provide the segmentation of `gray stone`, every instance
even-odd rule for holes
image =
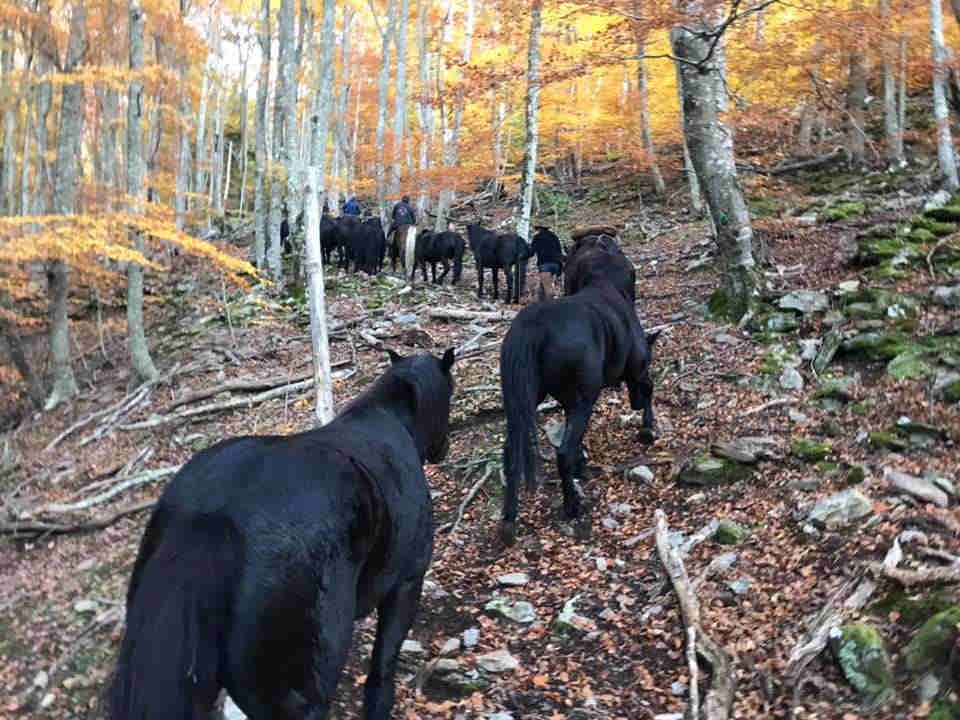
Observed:
[[[808,361],[813,360],[816,356],[822,343],[820,339],[815,338],[803,339],[798,342],[801,348],[801,360]]]
[[[418,323],[418,316],[413,313],[398,313],[392,317],[392,321],[397,324],[406,325],[412,325]]]
[[[772,332],[790,332],[798,328],[798,322],[795,314],[791,313],[784,313],[778,312],[770,315],[767,319],[765,325],[765,329]]]
[[[403,653],[421,655],[426,653],[426,650],[419,641],[407,639],[403,641],[400,651]]]
[[[675,696],[684,696],[688,690],[688,686],[684,683],[680,681],[674,681],[671,685],[671,693]]]
[[[49,682],[48,672],[42,670],[38,672],[33,681],[32,686],[37,689],[41,689],[46,688]]]
[[[488,720],[514,720],[514,716],[508,712],[498,712],[487,715],[486,718]]]
[[[620,527],[620,523],[612,517],[606,516],[601,520],[602,526],[606,529],[611,531],[616,530]]]
[[[842,401],[847,402],[854,398],[854,391],[857,385],[857,379],[846,376],[839,377],[825,377],[821,378],[820,385],[815,394],[819,398],[830,398]]]
[[[563,607],[553,624],[553,631],[562,634],[568,634],[593,628],[593,623],[588,619],[577,614],[575,605],[581,596],[577,595],[565,602]]]
[[[687,503],[692,504],[698,503],[706,500],[706,493],[700,491],[690,495],[687,499]]]
[[[51,707],[55,703],[56,699],[56,694],[49,692],[45,694],[40,703],[40,708],[45,710]]]
[[[713,342],[720,344],[725,344],[732,345],[737,344],[741,342],[740,338],[726,333],[719,333],[712,338]]]
[[[792,409],[788,409],[788,416],[791,421],[798,423],[806,423],[810,421],[809,417],[803,413],[799,411]]]
[[[495,597],[485,604],[484,609],[487,614],[497,617],[502,617],[521,624],[529,624],[536,620],[536,612],[534,607],[531,603],[521,600],[511,603],[507,598],[499,597]]]
[[[840,325],[846,322],[846,317],[840,310],[832,309],[825,313],[823,320],[826,325],[831,327]]]
[[[807,290],[796,290],[780,298],[777,305],[782,309],[786,309],[797,310],[803,313],[809,313],[823,311],[829,309],[829,300],[827,294],[822,292]]]
[[[517,669],[520,665],[518,661],[506,650],[497,650],[477,656],[476,660],[478,665],[484,670],[491,673],[501,673]]]
[[[830,631],[829,642],[845,676],[852,686],[869,702],[880,702],[892,699],[893,693],[893,665],[880,634],[875,628],[866,624],[850,624],[834,628]]]
[[[624,516],[632,513],[632,505],[625,503],[613,503],[609,506],[611,514]]]
[[[822,374],[835,355],[843,340],[843,334],[839,327],[834,327],[826,336],[817,355],[812,364],[813,369],[818,375]]]
[[[529,581],[529,577],[526,573],[520,572],[515,572],[502,575],[497,578],[498,584],[506,586],[521,586],[527,584]]]
[[[808,519],[828,527],[834,527],[847,525],[858,519],[865,517],[873,512],[873,502],[858,489],[854,488],[836,493],[818,503],[809,513]]]
[[[799,390],[803,388],[804,384],[804,380],[802,376],[795,368],[787,367],[781,373],[779,380],[781,387],[788,390]]]
[[[931,302],[948,307],[960,307],[960,284],[951,286],[939,286],[933,289],[931,293]]]
[[[943,207],[948,204],[952,196],[950,192],[944,188],[934,193],[924,204],[924,211]]]
[[[918,695],[921,702],[929,702],[933,700],[939,695],[941,687],[941,683],[939,678],[935,672],[926,672],[920,679],[918,686]]]
[[[750,590],[751,582],[748,578],[738,578],[740,579],[726,582],[727,585],[734,594],[739,595],[744,595]]]
[[[460,650],[461,642],[459,638],[450,638],[445,642],[440,651],[441,656],[454,654]]]
[[[470,648],[476,646],[479,640],[480,628],[470,628],[463,631],[462,638],[463,636],[463,643],[465,647]]]
[[[848,295],[856,293],[859,289],[861,282],[858,280],[846,280],[848,281],[843,281],[837,284],[835,292],[839,295]]]
[[[437,660],[434,666],[434,671],[441,673],[448,673],[457,671],[459,668],[459,664],[457,660],[449,658],[443,658]]]
[[[928,477],[927,478],[940,489],[949,495],[956,495],[956,490],[953,482],[947,478],[934,474],[933,474]]]
[[[628,474],[628,477],[633,480],[639,480],[644,482],[651,483],[654,479],[654,474],[647,465],[640,465],[631,469]]]
[[[906,493],[912,496],[941,507],[948,507],[948,497],[946,493],[935,485],[931,480],[915,476],[889,468],[884,468],[884,478],[890,482],[891,487]]]
[[[82,572],[93,569],[92,568],[96,565],[96,561],[92,558],[88,558],[77,565],[76,570]]]
[[[748,538],[751,533],[750,529],[738,523],[727,518],[721,518],[718,523],[714,538],[718,544],[733,545],[738,544]]]
[[[73,607],[74,611],[81,614],[95,612],[98,607],[98,603],[92,600],[84,599],[74,603]]]
[[[562,442],[565,429],[565,421],[556,421],[546,426],[545,431],[549,441],[555,448],[559,448]]]
[[[812,476],[807,476],[792,480],[789,484],[790,489],[805,492],[811,492],[816,490],[823,484],[823,478]]]
[[[948,402],[957,402],[960,398],[960,373],[952,371],[937,374],[934,380],[933,389],[933,394],[937,399],[944,400]]]

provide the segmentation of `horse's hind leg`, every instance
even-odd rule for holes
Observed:
[[[584,479],[585,463],[582,446],[582,441],[598,394],[594,393],[590,399],[579,399],[572,412],[566,413],[563,439],[556,453],[558,469],[561,478],[564,501],[564,510],[566,517],[571,519],[578,518],[583,514],[583,493],[576,483]]]
[[[365,687],[365,719],[370,720],[389,720],[394,699],[394,678],[399,652],[413,622],[419,601],[423,580],[422,576],[400,582],[384,599],[378,607],[378,623],[377,634]]]

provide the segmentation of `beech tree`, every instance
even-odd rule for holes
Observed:
[[[540,84],[540,40],[543,4],[542,0],[531,0],[526,102],[526,129],[520,217],[517,222],[517,232],[524,240],[529,240],[529,233],[534,191],[537,157],[538,122]]]
[[[267,108],[271,47],[270,24],[270,0],[261,0],[261,7],[258,20],[260,26],[257,38],[261,54],[261,66],[259,70],[255,114],[255,159],[254,194],[255,266],[261,270],[265,263],[267,228],[266,179],[267,163]]]
[[[934,118],[936,123],[939,166],[945,187],[949,192],[954,193],[960,188],[951,132],[946,97],[946,80],[947,76],[946,55],[943,32],[942,0],[930,0],[930,15],[931,45],[933,65],[933,102]]]
[[[672,30],[671,38],[681,77],[684,129],[692,163],[715,225],[718,258],[723,268],[723,285],[712,298],[711,307],[717,314],[738,319],[748,312],[763,281],[754,261],[753,234],[749,214],[737,174],[731,132],[721,115],[726,105],[725,97],[726,89],[722,56],[717,50],[722,44],[723,5],[711,5],[704,0],[685,0],[678,5],[685,14],[685,22]]]

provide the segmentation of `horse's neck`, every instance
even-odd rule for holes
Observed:
[[[418,444],[416,433],[416,418],[409,399],[397,395],[395,388],[382,388],[383,392],[375,395],[367,395],[359,398],[344,410],[341,416],[345,422],[358,421],[361,426],[364,420],[371,417],[376,417],[388,419],[403,427],[409,434],[415,445]]]

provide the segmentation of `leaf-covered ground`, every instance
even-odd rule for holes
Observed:
[[[469,489],[486,474],[486,481],[454,533],[438,531],[432,572],[412,635],[426,653],[406,655],[398,680],[396,717],[480,717],[501,710],[520,718],[642,718],[685,709],[688,681],[680,613],[657,557],[652,531],[654,509],[665,510],[671,530],[691,534],[720,517],[751,527],[750,538],[733,549],[709,540],[696,546],[685,562],[692,578],[724,551],[737,551],[735,564],[710,576],[698,589],[704,628],[736,656],[736,717],[856,718],[866,715],[827,649],[808,666],[799,684],[784,677],[788,659],[822,606],[863,573],[866,561],[882,559],[895,536],[907,526],[928,529],[933,546],[956,553],[957,498],[945,512],[893,496],[881,471],[886,467],[918,475],[931,471],[957,480],[958,408],[932,399],[927,381],[891,379],[880,363],[840,353],[829,371],[860,376],[851,402],[828,408],[815,397],[817,385],[808,362],[797,368],[807,382],[800,391],[783,391],[770,367],[771,344],[752,332],[707,320],[703,308],[718,281],[711,267],[689,268],[710,248],[704,223],[690,219],[680,201],[638,209],[636,178],[610,175],[589,180],[558,225],[565,240],[571,227],[599,222],[615,224],[638,271],[638,311],[646,327],[669,325],[654,350],[655,408],[661,434],[652,446],[640,443],[636,428],[620,420],[629,411],[626,392],[603,392],[585,440],[592,475],[585,488],[594,510],[590,540],[577,541],[561,519],[552,450],[541,432],[544,475],[535,496],[522,495],[518,542],[505,550],[496,538],[500,506],[499,464],[504,433],[496,344],[508,322],[431,320],[427,311],[440,306],[489,311],[503,306],[476,299],[472,258],[459,288],[424,285],[400,296],[391,280],[334,274],[327,279],[334,321],[364,320],[334,335],[331,353],[349,375],[333,387],[338,407],[360,391],[387,366],[386,354],[362,341],[356,329],[382,331],[384,345],[405,352],[461,346],[479,335],[477,351],[457,362],[451,451],[444,465],[428,467],[438,527],[452,522]],[[91,497],[144,470],[180,464],[198,449],[236,434],[298,431],[312,426],[313,395],[293,393],[242,408],[142,430],[118,427],[149,419],[179,398],[233,379],[293,377],[309,371],[309,331],[297,306],[236,294],[230,298],[232,329],[225,321],[218,283],[191,278],[199,269],[182,258],[174,276],[156,286],[150,335],[157,364],[173,378],[157,386],[101,438],[94,435],[106,417],[98,417],[46,450],[65,429],[137,391],[126,367],[122,334],[107,333],[104,359],[93,323],[78,323],[85,394],[71,406],[28,418],[7,435],[20,467],[0,479],[5,520],[67,524],[101,518],[157,497],[165,480],[134,486],[91,508],[68,513],[36,509]],[[32,534],[0,541],[0,699],[8,716],[37,718],[100,717],[99,697],[122,629],[118,621],[130,570],[147,514],[141,511],[89,532]],[[756,221],[773,257],[767,269],[777,295],[798,288],[829,289],[850,278],[876,285],[844,249],[872,223],[904,220],[914,211],[885,207],[871,217],[816,224],[784,217]],[[745,436],[773,437],[777,459],[758,463],[748,478],[707,490],[679,485],[674,476],[686,461],[717,443]],[[479,654],[505,648],[519,661],[519,669],[491,677],[489,686],[455,698],[434,690],[432,661],[447,641],[478,627],[478,645],[451,652],[461,669],[471,670]],[[875,504],[871,516],[839,529],[811,528],[806,516],[815,501],[847,487],[854,466],[867,469],[860,487]],[[895,453],[864,440],[868,432],[890,428],[902,415],[941,428],[948,436],[929,447]],[[337,717],[357,717],[373,623],[357,623],[351,660],[341,681]],[[533,603],[538,621],[524,626],[486,616],[482,606],[496,594]],[[871,711],[873,717],[925,717],[931,707],[916,700],[916,689],[900,682],[895,702]],[[897,661],[912,628],[896,613],[870,606],[866,610],[890,640]],[[754,189],[756,195],[794,209],[808,202],[800,186],[781,182]],[[791,457],[791,443],[799,437],[829,443],[829,454],[819,466]],[[827,334],[820,312],[777,341],[788,346]],[[951,324],[946,311],[922,304],[915,331],[926,336]],[[552,623],[571,598],[584,621],[570,633],[557,634]],[[922,298],[932,281],[922,265],[897,284]],[[418,314],[420,332],[382,322],[400,312]],[[526,572],[528,584],[500,588],[499,575]],[[652,481],[628,475],[639,464],[652,469]],[[549,410],[539,416],[541,427],[560,419]],[[875,600],[897,590],[882,580]],[[225,393],[177,409],[228,399]]]

